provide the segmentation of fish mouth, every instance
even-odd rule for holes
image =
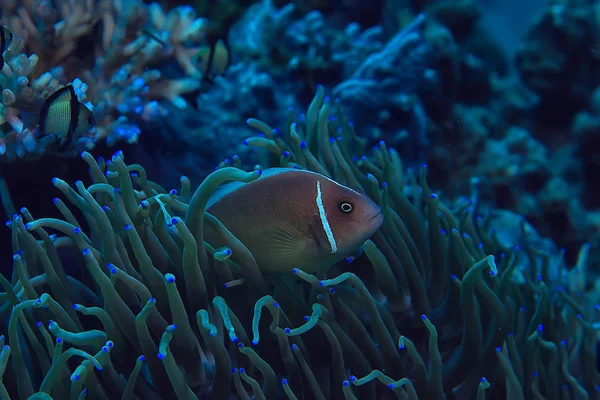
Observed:
[[[376,214],[369,218],[369,221],[373,221],[375,220],[383,217],[383,212],[381,211],[377,212]]]
[[[368,217],[367,220],[366,226],[370,228],[367,229],[373,229],[377,230],[383,223],[383,218],[384,218],[382,209],[380,208],[375,212]]]
[[[371,222],[375,220],[383,217],[383,211],[381,208],[377,208],[379,209],[373,213],[368,219],[369,222]]]

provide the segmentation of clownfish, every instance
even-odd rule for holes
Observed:
[[[78,101],[75,91],[72,85],[67,85],[53,92],[45,101],[37,117],[38,121],[38,128],[37,137],[42,138],[54,134],[59,144],[61,150],[65,149],[76,139],[84,135],[95,126],[95,117],[91,110]]]
[[[0,26],[0,69],[2,69],[4,64],[3,53],[7,50],[11,43],[14,37],[14,35],[9,29],[4,26]]]
[[[221,221],[253,254],[261,271],[274,274],[290,274],[294,267],[313,273],[356,254],[383,223],[382,209],[367,196],[318,173],[303,170],[284,168],[272,168],[263,171],[260,178],[250,183],[231,182],[220,187],[207,204],[207,212]],[[209,229],[206,238],[211,241]]]

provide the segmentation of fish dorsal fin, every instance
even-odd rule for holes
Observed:
[[[47,98],[46,103],[49,106],[56,102],[60,103],[65,102],[70,102],[74,97],[76,100],[76,95],[74,89],[72,85],[67,85],[57,90],[53,93]]]
[[[214,193],[209,200],[207,204],[207,209],[222,199],[226,196],[245,186],[250,185],[254,182],[256,182],[259,180],[263,180],[278,174],[285,172],[296,171],[300,171],[292,168],[269,168],[264,170],[263,170],[261,175],[258,179],[254,181],[249,183],[245,183],[236,181],[227,183],[220,185]]]

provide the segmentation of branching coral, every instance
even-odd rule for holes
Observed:
[[[138,125],[155,120],[167,113],[156,100],[167,99],[181,109],[187,104],[181,95],[199,89],[202,75],[193,58],[203,45],[207,24],[205,20],[197,17],[190,7],[177,7],[166,14],[158,4],[146,5],[139,1],[109,0],[73,1],[26,0],[23,4],[16,2],[3,3],[1,23],[14,33],[15,37],[4,55],[6,63],[0,74],[0,87],[3,91],[0,114],[4,147],[0,148],[2,159],[10,161],[30,153],[43,153],[48,143],[38,143],[33,132],[35,125],[22,127],[22,111],[39,112],[40,103],[55,89],[71,80],[84,80],[78,97],[87,97],[96,115],[97,128],[84,143],[71,147],[66,155],[71,155],[92,147],[95,142],[104,139],[110,144],[123,140],[135,142],[140,132]],[[182,73],[180,78],[165,77],[157,68],[158,63],[171,61]]]
[[[251,253],[219,221],[205,211],[208,199],[221,183],[229,181],[250,182],[260,177],[259,171],[244,172],[238,157],[225,161],[192,193],[188,179],[181,178],[181,189],[168,191],[149,181],[141,165],[127,165],[119,152],[111,160],[95,159],[88,153],[81,154],[93,177],[89,186],[79,181],[72,186],[57,177],[53,182],[70,204],[54,199],[63,219],[34,218],[26,209],[12,219],[14,275],[0,280],[3,287],[1,313],[6,319],[0,363],[2,375],[1,395],[22,398],[159,398],[356,399],[531,398],[545,396],[558,399],[589,398],[600,383],[595,367],[595,310],[583,309],[567,284],[558,293],[549,291],[549,255],[530,247],[507,249],[493,235],[476,199],[450,210],[428,186],[424,166],[417,181],[411,174],[405,175],[397,152],[381,142],[369,157],[363,156],[365,146],[339,108],[319,89],[304,118],[279,131],[255,119],[247,122],[261,133],[245,142],[267,150],[261,165],[304,168],[327,175],[344,184],[361,189],[384,208],[385,224],[365,245],[364,256],[317,276],[295,269],[292,277],[262,275]],[[204,240],[204,224],[219,232],[227,247],[215,248]],[[524,283],[511,279],[523,256],[530,259]]]

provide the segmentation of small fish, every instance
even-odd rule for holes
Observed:
[[[38,125],[39,125],[37,137],[42,138],[54,134],[58,140],[60,145],[59,149],[64,150],[71,144],[73,140],[82,136],[95,126],[95,116],[86,106],[78,101],[75,91],[72,85],[67,85],[57,90],[46,99],[40,111]]]
[[[4,63],[3,54],[7,49],[10,45],[14,37],[14,35],[9,29],[4,26],[0,26],[0,69],[2,69]]]
[[[264,171],[259,179],[247,184],[236,182],[223,185],[208,202],[206,211],[219,219],[252,253],[263,273],[288,274],[296,267],[312,274],[359,252],[364,244],[379,228],[383,221],[382,209],[368,197],[323,175],[308,171],[284,168],[272,168]],[[217,236],[207,228],[207,239],[212,245]]]
[[[206,79],[211,80],[216,76],[223,75],[226,71],[230,63],[230,53],[227,46],[223,40],[219,39],[211,46],[206,46],[200,49],[196,55],[194,56],[196,64]]]

